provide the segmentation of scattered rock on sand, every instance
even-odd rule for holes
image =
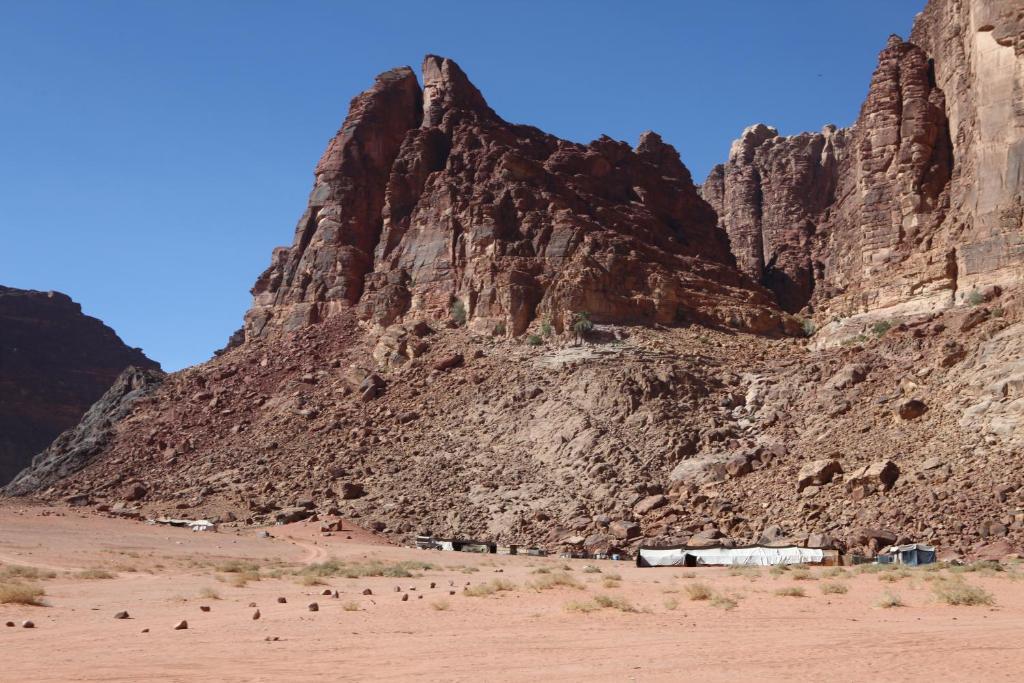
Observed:
[[[332,590],[328,588],[329,589],[324,589],[320,595],[329,596],[332,594]]]
[[[30,620],[26,620],[22,622],[22,627],[25,628],[33,628],[35,627],[34,623]]]
[[[129,619],[129,613],[126,611],[121,611],[117,612],[114,616],[115,619]]]
[[[403,594],[401,600],[402,601],[408,601],[409,597],[408,594]]]
[[[319,606],[317,602],[313,602],[308,605],[308,607],[309,611],[313,612],[317,612],[319,610]]]
[[[7,621],[5,624],[6,627],[15,627],[15,622],[11,621]]]
[[[897,411],[900,418],[906,420],[913,420],[923,415],[928,409],[927,405],[922,401],[917,399],[911,399],[901,403],[898,407]]]
[[[281,596],[279,597],[278,597],[276,601],[280,604],[284,604],[287,603],[287,599],[285,597]]]
[[[257,609],[253,612],[252,616],[252,620],[256,620],[260,619],[261,615],[261,613],[259,609]]]
[[[188,629],[188,624],[186,620],[181,620],[174,626],[173,630],[184,630]]]
[[[203,612],[210,612],[211,610],[210,606],[206,605],[202,605],[198,608]]]
[[[371,589],[367,588],[362,591],[362,595],[366,596],[368,595],[372,595],[373,593]]]

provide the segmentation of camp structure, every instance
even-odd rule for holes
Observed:
[[[415,540],[416,547],[423,549],[429,549],[460,552],[469,552],[487,554],[493,554],[497,552],[497,548],[496,544],[487,542],[464,539],[443,539],[426,536],[417,536]]]
[[[901,564],[909,566],[915,566],[934,563],[936,559],[936,549],[932,546],[915,543],[903,545],[894,545],[883,550],[877,557],[877,563],[882,564]]]
[[[752,546],[732,548],[721,546],[694,548],[684,546],[662,547],[642,547],[637,550],[636,563],[637,567],[659,567],[739,566],[765,566],[799,564],[838,564],[838,551],[792,546],[780,547]]]

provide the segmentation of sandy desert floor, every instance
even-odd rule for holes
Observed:
[[[0,585],[42,587],[41,605],[0,604],[0,636],[0,681],[88,681],[550,680],[868,680],[895,675],[938,680],[1021,680],[1024,676],[1024,571],[958,571],[834,572],[827,569],[733,572],[723,569],[639,569],[627,563],[444,553],[392,547],[361,531],[321,535],[318,523],[271,528],[272,538],[260,538],[255,530],[198,533],[66,510],[1,503],[0,508]],[[951,606],[938,599],[937,588],[962,589],[964,585],[983,589],[995,600],[993,605]],[[880,607],[886,597],[899,599],[903,606]],[[414,576],[344,576],[381,572]],[[188,630],[173,630],[179,620],[188,620]],[[129,611],[130,619],[113,618],[121,610]]]

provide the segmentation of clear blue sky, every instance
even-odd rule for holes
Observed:
[[[583,143],[603,134],[634,143],[641,131],[652,128],[677,147],[698,183],[726,155],[731,141],[748,124],[764,120],[787,134],[853,122],[888,34],[907,35],[923,0],[668,2],[579,1],[573,2],[406,2],[143,0],[0,0],[0,285],[64,291],[169,370],[204,361],[238,327],[249,302],[248,288],[269,262],[272,246],[289,244],[309,191],[315,162],[345,116],[348,102],[382,70],[408,64],[418,69],[425,52],[455,58],[501,116]]]

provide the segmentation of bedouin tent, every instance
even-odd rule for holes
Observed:
[[[904,545],[892,546],[880,552],[876,560],[881,564],[901,564],[909,566],[914,566],[934,563],[936,559],[936,547],[915,543]]]
[[[823,562],[828,551],[817,548],[806,548],[793,546],[783,547],[754,546],[729,548],[724,547],[692,548],[681,546],[661,548],[639,548],[636,560],[637,567],[680,566],[766,566],[796,564],[817,564]]]

